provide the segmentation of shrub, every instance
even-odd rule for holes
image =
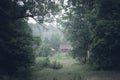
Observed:
[[[58,62],[54,61],[51,66],[51,68],[56,69],[60,69],[64,66]]]
[[[58,62],[54,61],[51,63],[49,59],[50,58],[45,58],[47,59],[42,60],[38,63],[36,63],[36,65],[34,67],[35,70],[46,68],[59,69],[60,69],[64,66]]]
[[[50,62],[49,58],[47,58],[45,59],[41,61],[40,60],[39,66],[44,67],[49,67],[50,66]]]

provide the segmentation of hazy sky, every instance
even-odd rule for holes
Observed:
[[[33,18],[29,18],[28,23],[31,23],[36,24],[37,23]]]

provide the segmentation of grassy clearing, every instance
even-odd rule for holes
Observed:
[[[58,54],[53,55],[55,56],[49,57],[49,58],[51,62],[54,61],[60,62],[63,66],[63,68],[58,70],[47,68],[41,69],[43,70],[38,70],[34,72],[33,80],[120,80],[120,72],[114,71],[91,71],[88,65],[83,65],[79,64],[79,62],[74,59],[66,53],[60,53]],[[42,60],[46,58],[44,57],[40,57],[36,59],[37,64],[38,63]]]

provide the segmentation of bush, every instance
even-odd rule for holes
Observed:
[[[45,68],[50,66],[50,62],[49,58],[44,58],[46,59],[42,60],[38,63],[37,62],[35,66],[38,68]]]
[[[60,69],[64,66],[58,62],[54,61],[51,63],[49,59],[50,58],[47,58],[43,60],[38,63],[36,63],[36,65],[34,67],[35,70],[46,68],[59,69]]]
[[[60,69],[64,66],[58,62],[54,61],[51,66],[51,68],[56,69]]]
[[[44,67],[49,67],[50,66],[50,62],[49,58],[47,58],[41,62],[41,66]]]

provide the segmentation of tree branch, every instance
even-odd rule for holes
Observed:
[[[33,17],[35,16],[31,14],[32,15],[25,15],[21,16],[23,15],[19,16],[11,16],[8,14],[0,7],[0,11],[4,12],[2,13],[5,14],[6,17],[8,17],[8,19],[16,20],[21,18],[25,18],[30,17],[32,18],[38,23],[45,29],[48,30],[44,25],[39,22],[40,21]]]

